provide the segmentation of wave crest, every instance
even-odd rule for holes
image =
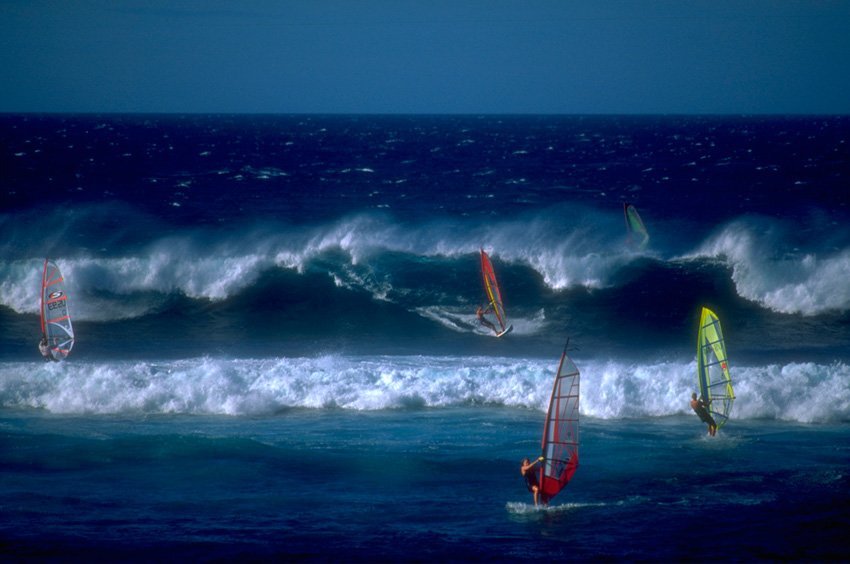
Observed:
[[[434,258],[453,260],[461,258],[474,266],[479,247],[494,249],[493,256],[508,263],[524,264],[541,273],[545,283],[556,290],[578,285],[597,287],[608,285],[612,274],[629,259],[629,255],[605,252],[606,239],[588,238],[584,227],[576,227],[552,245],[553,223],[547,220],[504,222],[487,226],[442,221],[413,226],[401,226],[380,215],[359,215],[326,225],[306,227],[271,225],[227,234],[196,230],[160,239],[134,250],[132,256],[106,257],[77,256],[57,257],[71,300],[71,309],[76,319],[102,321],[135,317],[149,313],[163,302],[163,296],[178,293],[193,299],[225,300],[251,287],[264,272],[277,267],[303,273],[314,268],[325,272],[338,286],[366,291],[377,299],[388,300],[399,274],[392,268]],[[33,258],[0,263],[0,302],[19,313],[38,313],[39,286],[42,258]],[[394,255],[405,257],[389,267],[383,257]],[[375,263],[381,263],[384,267],[379,273]],[[408,292],[404,286],[396,291]]]
[[[850,309],[850,286],[846,282],[850,277],[850,249],[839,250],[827,255],[798,251],[793,247],[789,249],[789,238],[780,225],[775,223],[738,221],[728,225],[702,245],[691,257],[723,258],[732,267],[732,277],[739,295],[779,313],[796,313],[811,315]],[[789,252],[776,251],[787,248]]]
[[[643,255],[630,252],[624,244],[622,229],[612,215],[564,205],[542,213],[487,224],[474,221],[433,221],[417,225],[401,225],[380,214],[363,214],[316,226],[267,225],[228,232],[191,230],[133,247],[131,256],[69,256],[56,258],[66,278],[72,312],[77,319],[103,321],[136,317],[150,313],[162,304],[166,295],[179,294],[198,300],[223,301],[247,290],[271,269],[280,268],[302,273],[324,272],[339,287],[368,293],[377,300],[390,301],[416,296],[415,303],[406,305],[412,312],[447,303],[445,297],[463,306],[470,298],[462,297],[463,288],[477,287],[475,267],[478,248],[485,247],[500,266],[525,268],[552,291],[616,287],[621,272],[640,263],[633,274],[647,276],[645,284],[657,284],[652,273],[670,266],[656,251]],[[784,225],[774,220],[746,218],[731,223],[709,237],[691,253],[671,260],[677,263],[708,259],[728,263],[738,295],[775,312],[813,315],[850,310],[850,248],[817,242],[815,249],[832,248],[831,253],[798,250]],[[0,263],[0,302],[19,313],[37,313],[41,257]],[[468,267],[467,282],[448,290],[443,283]],[[539,295],[524,299],[530,305],[542,302]],[[409,271],[417,269],[424,274],[412,277]]]

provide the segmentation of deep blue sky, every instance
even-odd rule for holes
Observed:
[[[850,113],[850,1],[648,0],[343,0],[256,1],[176,0],[52,0],[0,0],[0,112],[129,112],[564,113]]]

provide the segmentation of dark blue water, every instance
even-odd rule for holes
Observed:
[[[534,450],[541,416],[533,410],[464,407],[457,409],[367,412],[299,410],[258,418],[159,416],[144,418],[5,412],[2,418],[3,479],[3,523],[0,527],[4,552],[36,558],[90,558],[93,553],[121,559],[179,558],[296,557],[331,559],[451,560],[556,557],[581,560],[599,558],[668,560],[841,559],[846,555],[849,499],[850,430],[844,425],[811,426],[763,421],[736,422],[711,441],[695,430],[693,418],[681,416],[644,421],[589,420],[584,423],[582,465],[560,501],[546,510],[534,510],[519,478],[517,454]]]
[[[847,553],[850,392],[850,118],[838,117],[121,116],[4,115],[0,125],[0,551],[34,557],[85,557],[96,551],[117,558],[278,556],[326,558],[449,559],[545,556],[659,559],[835,558]],[[574,481],[548,511],[534,511],[518,476],[519,458],[536,454],[557,357],[568,336],[582,377],[582,464]],[[694,385],[696,327],[701,306],[712,307],[723,323],[737,398],[729,424],[711,441],[686,404]],[[55,259],[65,277],[78,342],[67,362],[47,365],[38,359],[38,285],[45,256]],[[475,322],[474,309],[484,299],[477,259],[481,247],[492,256],[514,332],[496,340]],[[651,233],[643,250],[628,245],[622,209],[625,202],[635,204]]]

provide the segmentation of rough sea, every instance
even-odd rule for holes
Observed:
[[[0,115],[0,555],[5,560],[167,560],[264,559],[434,561],[546,558],[661,561],[843,560],[850,550],[850,117],[522,116],[7,115]],[[581,372],[580,466],[573,480],[548,508],[535,509],[519,473],[520,459],[539,455],[545,412],[561,350],[569,337],[571,356]],[[722,321],[736,397],[729,422],[712,438],[687,405],[696,386],[696,331],[702,306],[710,307]],[[77,341],[67,361],[47,364],[38,354],[40,276],[47,256],[63,271]],[[476,323],[475,308],[485,301],[478,256],[481,247],[491,255],[514,332],[498,339]],[[643,250],[628,244],[622,204],[636,205],[651,236]]]

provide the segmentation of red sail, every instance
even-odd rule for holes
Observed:
[[[499,323],[501,331],[505,331],[507,325],[507,321],[504,309],[500,290],[492,264],[486,252],[480,249],[481,261],[481,268],[484,285],[490,305]]]

